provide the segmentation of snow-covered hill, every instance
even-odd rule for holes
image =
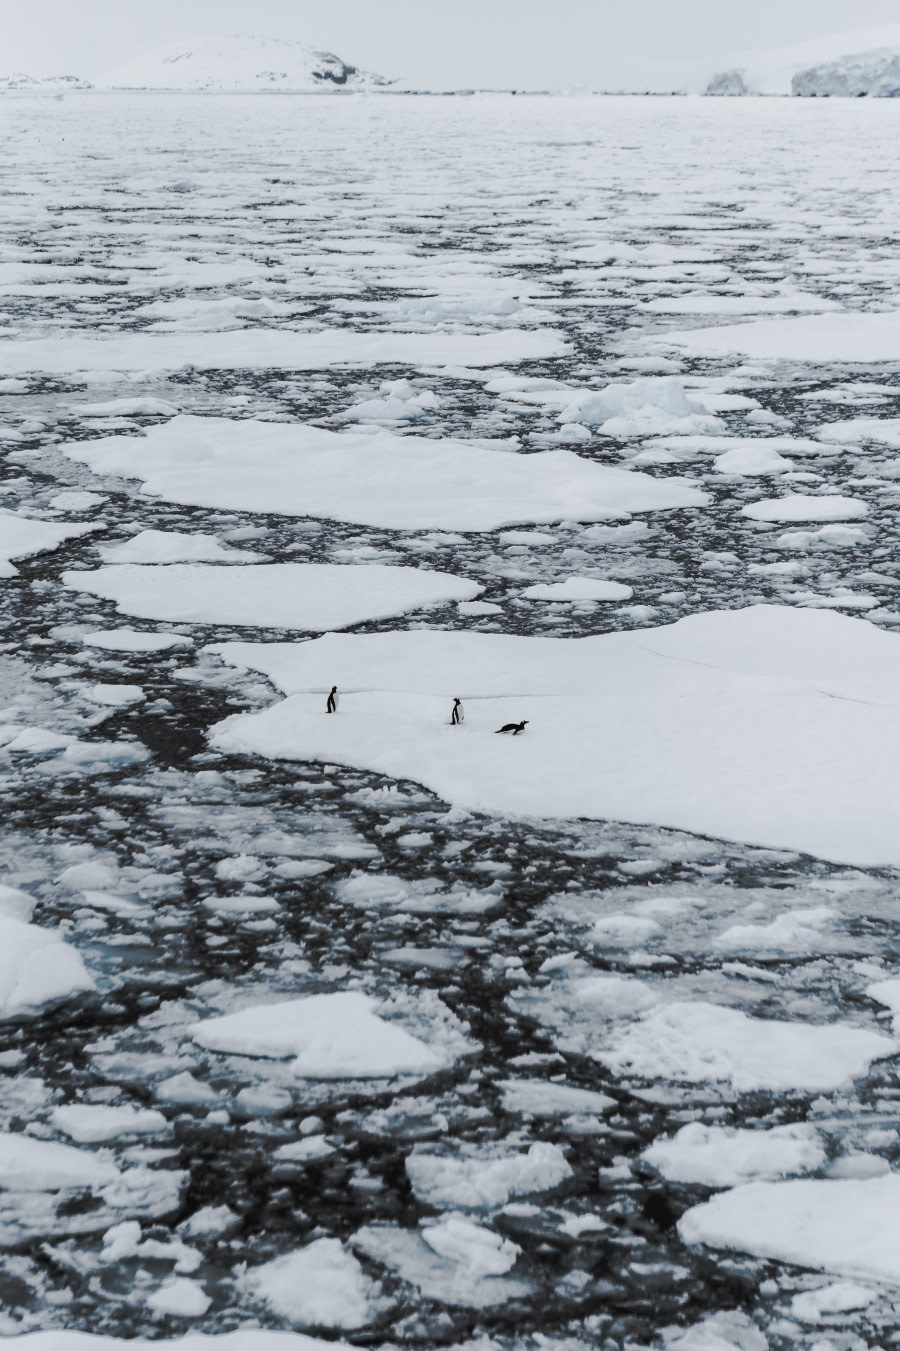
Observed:
[[[885,96],[897,87],[896,72],[900,65],[900,22],[844,32],[821,35],[799,44],[776,48],[752,50],[726,60],[705,85],[703,92],[720,95],[727,94],[812,95],[853,96],[864,93]],[[894,76],[890,71],[894,61]]]
[[[52,93],[88,89],[92,87],[91,83],[76,76],[66,75],[36,78],[20,71],[12,74],[0,77],[0,92],[27,93]]]
[[[320,51],[296,41],[252,36],[234,35],[159,49],[102,75],[95,82],[97,88],[202,91],[235,91],[332,92],[338,89],[365,90],[386,87],[391,82],[380,76],[359,70],[331,53]]]
[[[823,63],[806,69],[793,77],[792,92],[795,96],[820,97],[900,97],[900,49],[889,48],[844,57],[836,61]]]

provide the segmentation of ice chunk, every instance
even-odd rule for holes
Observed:
[[[212,1301],[200,1283],[187,1277],[177,1277],[166,1282],[146,1298],[146,1304],[153,1312],[184,1318],[193,1318],[202,1317],[207,1311]]]
[[[113,651],[142,652],[157,652],[179,647],[192,646],[193,639],[179,634],[143,632],[124,627],[110,630],[95,630],[82,635],[82,642],[87,645]]]
[[[94,981],[77,950],[65,942],[58,932],[29,924],[12,916],[0,914],[0,1020],[36,1015],[45,1007],[94,989]]]
[[[311,1078],[375,1078],[434,1072],[451,1062],[440,1048],[432,1048],[397,1024],[377,1016],[375,1001],[358,992],[313,995],[307,998],[244,1008],[239,1012],[195,1023],[190,1030],[194,1041],[210,1050],[231,1054],[293,1060],[292,1069],[299,1076]]]
[[[67,540],[81,536],[96,529],[93,524],[62,524],[30,519],[0,508],[0,579],[19,575],[12,561],[29,557],[42,552],[54,550]]]
[[[300,1249],[249,1270],[238,1279],[243,1292],[265,1304],[275,1314],[296,1326],[349,1330],[366,1326],[381,1309],[377,1286],[367,1277],[356,1258],[347,1252],[336,1238],[321,1238]]]
[[[246,562],[258,559],[260,555],[244,550],[225,547],[216,536],[202,533],[188,534],[176,531],[161,531],[149,529],[142,531],[123,542],[98,548],[98,552],[105,563],[164,564],[182,562],[202,562],[233,563]]]
[[[788,494],[782,497],[752,503],[742,508],[742,515],[758,521],[775,522],[840,521],[864,518],[868,510],[866,503],[858,499],[832,494],[818,496],[801,494]]]
[[[498,1085],[502,1091],[503,1108],[507,1111],[538,1117],[551,1117],[604,1112],[616,1106],[616,1100],[603,1093],[549,1080],[502,1080]]]
[[[863,1074],[872,1061],[897,1054],[897,1042],[870,1030],[839,1024],[822,1025],[755,1018],[735,1009],[698,1001],[694,1003],[674,1002],[650,1010],[637,1023],[614,1029],[606,1047],[597,1050],[597,1057],[617,1073],[694,1083],[724,1081],[740,1092],[764,1091],[830,1091]]]
[[[79,1144],[104,1142],[134,1135],[159,1134],[167,1129],[166,1117],[154,1109],[74,1103],[58,1107],[54,1110],[52,1119],[54,1126]]]
[[[438,1208],[492,1209],[504,1205],[513,1196],[528,1195],[554,1189],[573,1174],[561,1148],[554,1144],[538,1141],[525,1153],[498,1153],[494,1155],[451,1156],[415,1152],[406,1158],[406,1170],[415,1193],[421,1201]]]
[[[521,594],[525,598],[539,600],[549,600],[561,602],[574,601],[615,601],[629,599],[633,594],[632,588],[623,584],[600,579],[577,577],[569,577],[565,581],[546,584],[535,584],[525,589]]]
[[[754,1182],[712,1197],[708,1202],[686,1211],[677,1225],[683,1242],[739,1251],[847,1277],[900,1283],[900,1174],[892,1172],[889,1176],[863,1180],[823,1180],[801,1179],[778,1183]]]
[[[799,1124],[756,1130],[716,1127],[692,1121],[670,1139],[657,1139],[641,1156],[670,1181],[718,1187],[728,1187],[753,1180],[766,1180],[815,1171],[824,1166],[826,1156],[818,1132],[809,1124]]]
[[[621,438],[678,433],[691,434],[713,434],[724,429],[724,423],[690,400],[682,383],[673,377],[643,377],[631,383],[612,383],[599,392],[583,391],[563,409],[559,419],[562,424],[578,423],[596,428],[606,436]]]

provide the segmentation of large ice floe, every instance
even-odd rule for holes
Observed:
[[[864,363],[900,361],[900,311],[804,315],[799,317],[757,320],[749,323],[664,333],[648,340],[656,347],[674,348],[693,356],[723,356],[738,354],[755,359],[819,363]]]
[[[72,524],[30,519],[0,508],[0,579],[18,576],[18,571],[13,562],[47,551],[52,551],[67,540],[81,536],[96,529],[95,524]]]
[[[89,465],[97,474],[142,479],[144,494],[183,504],[336,519],[390,529],[486,530],[523,522],[548,523],[564,519],[594,521],[625,513],[703,506],[708,498],[694,486],[679,479],[663,480],[590,462],[565,449],[518,455],[499,442],[494,446],[451,440],[440,441],[391,433],[338,433],[310,425],[181,416],[147,430],[143,437],[121,435],[69,444],[64,453]]]
[[[300,1333],[251,1327],[247,1329],[217,1334],[189,1333],[162,1341],[157,1338],[119,1337],[58,1328],[49,1330],[6,1336],[3,1343],[16,1351],[158,1351],[161,1345],[168,1351],[332,1351],[336,1348],[346,1347],[346,1343],[326,1340]]]
[[[685,1243],[735,1250],[840,1275],[900,1284],[900,1174],[863,1179],[797,1179],[784,1182],[754,1182],[723,1193],[687,1211],[680,1220],[678,1230]]]
[[[473,633],[415,631],[326,637],[299,645],[227,643],[212,648],[226,663],[264,673],[288,698],[259,713],[226,719],[212,729],[211,741],[220,750],[282,759],[325,760],[418,780],[455,806],[521,816],[609,818],[674,826],[704,834],[808,851],[825,858],[861,864],[900,863],[900,813],[893,788],[900,749],[900,639],[861,621],[831,613],[764,605],[692,616],[662,628],[572,640]],[[336,683],[344,694],[339,718],[323,717],[324,692]],[[528,719],[524,734],[511,739],[494,735],[502,725]],[[464,726],[449,726],[452,697],[466,701]]]
[[[176,371],[188,367],[211,370],[275,368],[300,371],[323,370],[342,364],[369,366],[380,363],[411,366],[451,364],[476,368],[563,356],[569,348],[558,334],[544,330],[502,330],[485,334],[402,333],[398,332],[362,333],[347,329],[334,329],[323,332],[299,332],[271,329],[243,329],[212,333],[132,333],[98,337],[75,335],[19,340],[0,338],[0,376],[40,373]]]
[[[61,578],[66,587],[115,601],[120,613],[156,620],[327,631],[454,601],[471,601],[484,589],[476,582],[425,569],[373,564],[362,567],[333,564],[268,564],[223,567],[213,564],[174,564],[151,566],[117,563],[91,571],[66,571]]]

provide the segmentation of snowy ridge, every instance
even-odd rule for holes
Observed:
[[[219,38],[202,40],[189,47],[173,46],[158,49],[110,71],[97,79],[96,87],[102,89],[257,92],[333,92],[338,89],[367,90],[385,87],[391,82],[378,75],[361,71],[334,55],[292,40],[244,35],[232,35]]]

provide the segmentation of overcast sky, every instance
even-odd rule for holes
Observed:
[[[294,38],[330,50],[363,68],[436,86],[486,85],[552,87],[608,81],[621,69],[624,84],[644,67],[655,71],[710,58],[736,56],[749,47],[780,45],[823,33],[898,21],[898,0],[753,0],[752,6],[736,0],[251,0],[30,0],[5,0],[0,75],[19,69],[35,75],[69,73],[93,77],[160,45],[237,32]]]

